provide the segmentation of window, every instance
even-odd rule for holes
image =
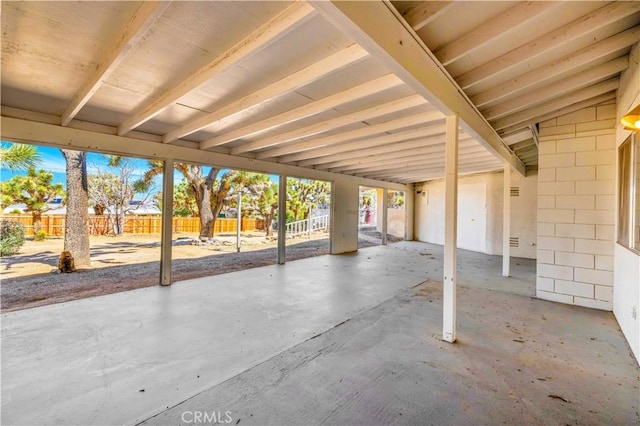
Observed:
[[[638,194],[638,188],[640,188],[640,144],[635,135],[632,135],[619,147],[618,152],[618,186],[618,233],[617,240],[619,244],[632,249],[640,250],[640,194]]]

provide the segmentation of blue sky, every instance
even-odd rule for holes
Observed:
[[[56,148],[39,146],[35,145],[40,156],[40,161],[36,168],[51,171],[54,175],[54,182],[59,183],[66,184],[66,167],[65,160],[61,153],[60,149]],[[89,174],[97,172],[97,167],[103,169],[108,169],[106,157],[103,154],[88,152],[87,157],[87,168]],[[148,167],[147,161],[143,159],[131,158],[131,164],[137,172],[133,172],[137,176],[141,176]],[[3,167],[0,170],[0,179],[3,181],[10,179],[13,175],[25,174],[19,171],[13,172]],[[3,141],[1,145],[6,146],[11,144]],[[179,176],[178,182],[183,177]]]
[[[35,145],[40,156],[41,160],[36,168],[46,170],[52,172],[54,176],[54,182],[66,185],[66,167],[65,160],[61,153],[60,149]],[[87,157],[87,168],[89,174],[98,172],[96,167],[108,171],[107,160],[104,154],[88,152]],[[128,157],[135,171],[134,176],[141,177],[148,168],[148,163],[146,159]],[[13,172],[4,168],[0,168],[0,180],[4,181],[21,172]],[[174,177],[174,184],[179,184],[184,176],[179,172],[175,170]],[[155,191],[161,191],[162,179],[158,177],[155,184]],[[270,179],[277,182],[277,176],[271,174]],[[2,141],[2,146],[7,146],[11,143]],[[208,172],[209,168],[205,167],[203,171]]]

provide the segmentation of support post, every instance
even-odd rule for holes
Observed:
[[[287,191],[287,175],[279,175],[278,208],[278,241],[277,264],[284,264],[285,262],[286,250],[285,252],[286,244],[286,215],[287,207],[286,209]]]
[[[237,250],[238,254],[240,252],[241,238],[242,215],[241,211],[242,207],[242,191],[238,191],[237,208]]]
[[[503,270],[502,275],[507,278],[510,274],[510,232],[511,210],[511,172],[509,164],[505,162],[504,174],[503,207]]]
[[[307,232],[308,230],[308,238],[311,239],[312,233],[312,203],[313,202],[309,201],[308,221],[307,228],[308,226]]]
[[[173,200],[174,178],[174,162],[171,158],[164,161],[163,172],[163,192],[161,236],[161,250],[160,273],[160,285],[167,286],[172,283],[171,271],[172,267],[172,236],[173,214]]]
[[[458,116],[446,116],[446,143],[445,166],[445,228],[444,261],[443,302],[443,340],[452,343],[456,341],[456,296],[457,274],[456,268],[457,260],[457,201],[458,157]]]
[[[382,245],[387,245],[388,241],[387,242],[388,224],[388,189],[383,187],[382,196],[382,225],[381,229],[382,237]]]

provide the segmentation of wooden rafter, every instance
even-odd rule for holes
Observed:
[[[290,6],[229,49],[193,73],[187,78],[158,98],[146,104],[119,126],[118,134],[123,135],[147,121],[178,100],[215,76],[230,68],[241,60],[256,52],[270,43],[274,42],[283,35],[313,15],[314,11],[309,5],[303,2],[296,2]]]
[[[548,80],[554,77],[595,61],[603,57],[626,48],[638,42],[640,38],[640,25],[610,37],[571,54],[523,74],[481,93],[471,97],[474,104],[480,107],[490,102],[494,102],[500,99]]]
[[[394,74],[389,74],[382,77],[342,91],[299,107],[248,125],[236,130],[221,134],[215,137],[200,143],[200,149],[208,149],[214,146],[218,146],[232,141],[248,137],[267,130],[311,116],[336,107],[345,103],[365,97],[404,84]]]
[[[193,120],[182,126],[167,133],[163,138],[164,143],[169,143],[179,138],[191,134],[209,126],[225,118],[251,108],[310,83],[330,73],[361,60],[369,54],[355,44],[315,63],[268,85],[246,96],[205,115]]]
[[[261,159],[272,158],[319,147],[327,146],[348,141],[397,130],[414,126],[424,125],[424,124],[442,119],[442,115],[438,111],[434,111],[427,113],[420,113],[390,121],[333,135],[316,138],[312,140],[298,142],[284,146],[258,153],[255,158]]]
[[[636,2],[614,1],[598,9],[554,30],[539,38],[523,45],[501,56],[456,77],[456,81],[464,90],[491,77],[507,71],[513,67],[571,41],[592,31],[596,30],[634,13],[640,11],[640,4]]]
[[[412,27],[414,31],[418,31],[432,21],[441,15],[456,2],[450,1],[423,1],[409,9],[404,15],[404,17],[408,24]]]
[[[242,144],[235,148],[231,149],[231,154],[233,155],[273,146],[299,139],[306,137],[313,136],[334,129],[375,118],[421,105],[427,104],[422,96],[418,95],[410,95],[410,96],[388,102],[348,114],[340,115],[336,117],[286,132],[252,142]]]
[[[573,104],[617,89],[619,84],[619,79],[615,78],[577,91],[563,97],[541,104],[537,106],[514,114],[497,120],[492,122],[495,128],[499,130],[504,129],[515,124],[525,122],[532,119],[540,120],[538,118],[549,113],[554,113],[560,109]]]
[[[628,68],[629,56],[624,56],[561,80],[535,89],[517,97],[501,103],[493,107],[481,110],[488,120],[500,118],[518,111],[546,101],[566,95],[566,94],[580,89],[597,82],[602,81],[619,74],[622,71]]]
[[[474,29],[466,33],[464,36],[437,49],[434,53],[443,65],[448,65],[467,54],[480,47],[497,37],[540,14],[556,6],[560,3],[552,2],[529,1],[519,3],[498,16],[486,22]]]
[[[107,49],[93,74],[83,85],[73,98],[61,116],[61,125],[66,126],[99,89],[112,73],[120,64],[131,50],[160,16],[170,5],[171,1],[145,1],[140,4],[123,29],[119,31],[116,39]]]

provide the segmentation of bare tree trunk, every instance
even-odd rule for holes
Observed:
[[[42,219],[42,213],[39,211],[32,211],[32,223],[34,236],[36,236],[40,231],[42,227],[41,221]]]
[[[272,224],[273,215],[269,214],[264,216],[264,224],[266,232],[266,236],[268,237],[273,235]]]
[[[90,267],[90,253],[88,219],[88,190],[86,160],[86,153],[81,151],[61,149],[62,153],[66,160],[66,171],[67,191],[66,212],[64,246],[64,250],[72,253],[76,266],[85,267]]]
[[[215,218],[212,210],[210,201],[211,197],[211,185],[206,181],[200,185],[199,192],[199,198],[198,202],[201,227],[199,236],[200,240],[205,240],[213,237]]]

